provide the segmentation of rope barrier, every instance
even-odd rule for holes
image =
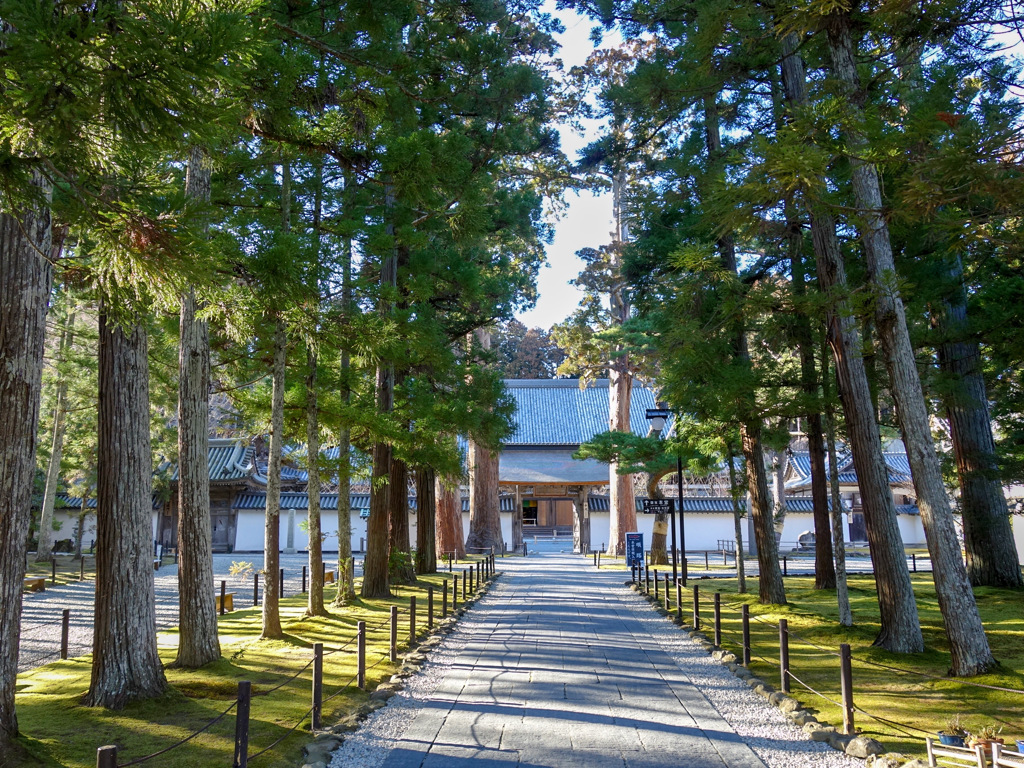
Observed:
[[[933,735],[931,731],[926,730],[907,724],[889,720],[872,714],[854,705],[853,710],[858,712],[873,720],[886,724],[909,737],[914,736],[905,729],[912,730],[927,735]]]
[[[262,750],[254,754],[247,757],[247,761],[251,761],[259,757],[268,752],[282,742],[286,738],[292,734],[313,712],[312,706],[294,725],[279,738]]]
[[[294,674],[276,686],[258,695],[268,696],[288,684],[294,680],[314,663],[315,658],[308,661],[305,665]]]
[[[825,695],[813,688],[794,674],[791,669],[788,672],[788,676],[812,693],[838,707],[841,709],[845,708],[843,704]]]
[[[137,758],[125,763],[119,763],[117,767],[124,768],[142,763],[159,756],[165,754],[190,741],[197,736],[205,732],[214,725],[226,717],[237,704],[236,700],[226,709],[200,729],[194,732],[188,736],[173,744],[160,750],[143,757]]]

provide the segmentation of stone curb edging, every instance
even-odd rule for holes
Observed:
[[[359,728],[362,722],[373,712],[385,706],[390,698],[404,688],[403,680],[417,673],[422,665],[429,660],[429,652],[441,643],[445,637],[454,631],[460,619],[478,600],[489,592],[493,584],[504,574],[498,570],[492,578],[485,582],[472,597],[465,599],[447,618],[436,620],[434,629],[401,656],[403,666],[387,681],[380,683],[370,695],[369,699],[335,725],[318,732],[313,740],[305,745],[302,750],[304,759],[301,768],[326,768],[330,765],[332,753],[342,745],[347,735]]]
[[[884,746],[877,740],[862,736],[849,736],[841,733],[832,725],[818,721],[816,717],[805,709],[797,699],[779,691],[753,674],[748,668],[739,663],[735,654],[717,646],[701,631],[691,627],[677,617],[675,612],[665,610],[655,595],[645,594],[641,586],[629,580],[624,584],[652,604],[657,613],[667,618],[686,632],[689,638],[767,702],[781,711],[792,724],[802,729],[812,741],[827,743],[830,747],[849,756],[864,759],[866,768],[928,768],[928,762],[897,753],[886,753]]]

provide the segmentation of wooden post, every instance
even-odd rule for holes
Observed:
[[[788,559],[785,555],[783,558],[783,576],[788,576]]]
[[[254,607],[258,606],[259,602],[259,575],[254,573],[253,592],[253,605]]]
[[[427,587],[428,617],[428,624],[427,622],[428,629],[433,629],[434,623],[434,594],[433,587]]]
[[[597,568],[599,571],[601,564],[601,550],[597,550]]]
[[[749,668],[751,659],[750,633],[749,618],[749,607],[746,603],[741,606],[743,655],[743,665]]]
[[[717,647],[721,647],[722,642],[721,619],[721,593],[716,591],[714,594],[714,642]]]
[[[654,572],[654,582],[655,594],[656,602],[659,598],[659,573],[656,569]]]
[[[637,568],[635,562],[631,567],[631,580],[634,585],[637,583]]]
[[[459,585],[459,574],[453,574],[452,601],[452,611],[454,612],[457,608],[458,603]]]
[[[307,566],[303,564],[302,568],[301,585],[301,593],[305,594],[307,590]]]
[[[694,584],[693,589],[693,626],[695,630],[700,629],[700,618],[699,595],[699,586]]]
[[[670,608],[670,599],[669,580],[666,574],[664,586],[664,609],[667,613]]]
[[[117,746],[108,745],[97,748],[97,759],[96,764],[97,768],[117,768]]]
[[[723,549],[722,551],[723,561],[723,565],[727,565],[727,550]]]
[[[854,707],[852,685],[852,662],[850,645],[843,642],[840,646],[841,670],[841,690],[843,705],[843,717],[844,733],[851,736],[854,732]]]
[[[285,594],[285,582],[284,569],[281,567],[279,575],[279,598],[284,598]]]
[[[84,581],[85,560],[85,556],[83,555],[80,562],[80,581]]]
[[[791,689],[791,684],[789,672],[790,661],[789,656],[788,627],[788,620],[783,618],[779,620],[780,658],[780,677],[781,687],[784,692],[789,693]]]
[[[709,570],[709,555],[708,551],[705,551],[705,570]]]
[[[220,586],[220,615],[224,615],[226,611],[225,612],[226,594],[226,581],[221,579]]]
[[[51,562],[51,585],[55,585],[56,579],[56,561],[54,558]],[[84,554],[82,559],[84,560]]]
[[[448,557],[449,573],[453,572],[453,553],[449,553]]]
[[[916,573],[917,572],[916,553],[912,553],[912,568],[914,573]]]
[[[448,614],[448,580],[444,579],[442,583],[442,618],[446,618]]]
[[[411,648],[416,642],[416,638],[417,634],[416,629],[416,599],[414,595],[409,597],[409,611],[410,615],[409,634],[409,643]]]
[[[682,583],[678,579],[676,582],[676,602],[677,618],[681,624],[682,621]]]
[[[398,606],[392,605],[390,609],[390,643],[389,660],[393,663],[397,663],[397,648],[398,626]]]
[[[312,730],[315,732],[321,728],[322,693],[323,665],[323,643],[314,643],[314,657],[312,687]]]
[[[651,579],[650,578],[650,568],[646,566],[644,570],[645,573],[646,594],[650,594]]]
[[[366,690],[366,666],[365,662],[366,640],[366,625],[365,621],[359,621],[357,625],[357,687],[361,690]]]
[[[251,701],[251,681],[244,680],[239,682],[237,695],[235,741],[233,768],[247,768],[249,733],[249,721]]]
[[[62,624],[61,637],[60,658],[65,661],[68,657],[69,625],[70,609],[63,609],[62,614]]]

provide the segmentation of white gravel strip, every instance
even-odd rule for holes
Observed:
[[[779,709],[771,705],[707,653],[680,628],[653,611],[646,599],[626,588],[634,615],[644,630],[648,631],[721,715],[770,768],[863,768],[863,761],[845,755],[820,742],[813,741],[801,729],[790,723]]]

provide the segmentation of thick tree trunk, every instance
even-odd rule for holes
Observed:
[[[585,487],[573,496],[574,513],[573,518],[573,531],[574,553],[581,554],[588,554],[591,549],[591,530],[589,510],[587,506],[587,492]]]
[[[928,414],[900,294],[887,223],[883,215],[880,183],[876,168],[862,159],[868,143],[859,128],[849,132],[848,139],[854,152],[849,156],[853,190],[859,212],[859,228],[865,251],[869,279],[874,289],[874,316],[916,491],[918,504],[933,564],[933,578],[951,649],[953,674],[963,676],[979,674],[995,666],[960,551],[951,508],[942,480],[941,469],[931,435]],[[832,14],[827,33],[834,74],[845,91],[856,115],[861,117],[862,91],[855,61],[848,11]]]
[[[408,487],[409,471],[405,461],[392,457],[389,475],[389,543],[391,555],[390,560],[391,570],[389,575],[392,582],[411,584],[415,582],[416,573],[411,553],[409,522],[409,496]],[[396,557],[396,553],[401,553],[401,562]]]
[[[219,659],[220,653],[213,573],[208,444],[209,425],[210,355],[207,323],[196,319],[197,304],[194,292],[190,288],[182,298],[180,322],[178,432],[179,471],[178,494],[178,527],[180,630],[179,645],[175,666],[196,668]]]
[[[831,532],[830,533],[824,439],[820,409],[812,409],[805,414],[811,475],[811,485],[815,539],[815,589],[831,589],[836,587],[836,574],[833,562]],[[801,387],[809,403],[819,403],[819,384],[815,359],[814,337],[811,329],[810,316],[804,313],[803,303],[807,293],[803,248],[803,233],[795,214],[790,217],[791,201],[787,201],[787,211],[792,282],[794,295],[800,306],[794,319],[794,335],[799,350],[801,371]]]
[[[499,454],[470,440],[468,447],[470,526],[466,547],[470,550],[476,549],[501,551],[503,540],[500,523],[499,478]],[[482,349],[489,350],[491,346],[491,333],[486,329],[476,329],[475,335]]]
[[[958,258],[950,276],[955,280],[954,294],[932,318],[943,338],[937,349],[940,368],[959,385],[959,391],[946,399],[945,407],[949,423],[961,494],[960,501],[964,531],[967,571],[972,585],[1011,588],[1024,586],[1005,498],[999,478],[986,389],[981,372],[981,356],[977,342],[967,339],[967,310],[961,263]]]
[[[435,521],[436,500],[435,495],[435,470],[428,466],[421,466],[416,473],[417,501],[417,540],[415,565],[417,574],[429,574],[437,571],[437,553]]]
[[[310,616],[324,616],[329,615],[324,605],[324,572],[322,548],[323,542],[321,520],[321,485],[319,461],[320,444],[319,439],[319,413],[317,395],[317,373],[318,363],[316,353],[310,348],[307,352],[307,424],[308,506],[308,561],[310,578],[306,614]]]
[[[618,462],[612,461],[609,468],[609,493],[610,527],[608,553],[612,556],[623,556],[625,552],[625,534],[637,530],[636,504],[632,476],[618,473]],[[628,371],[620,370],[620,366],[613,365],[609,372],[609,381],[610,431],[630,431],[630,410],[633,379]]]
[[[41,510],[35,562],[49,562],[52,558],[53,534],[53,516],[57,488],[60,478],[60,470],[65,432],[65,420],[67,404],[67,381],[59,365],[65,361],[74,340],[74,327],[76,314],[73,308],[65,319],[65,326],[62,332],[58,354],[58,388],[54,410],[54,420],[51,444],[51,449]]]
[[[337,508],[338,552],[338,587],[334,604],[340,607],[348,604],[355,599],[354,570],[351,543],[351,505],[350,501],[351,471],[351,433],[348,424],[349,415],[343,412],[338,433],[339,458],[338,463],[338,504]],[[342,283],[342,310],[340,322],[343,326],[349,322],[350,314],[354,310],[352,298],[352,239],[346,239],[343,246]],[[347,344],[347,329],[343,327],[343,340],[340,358],[340,382],[339,393],[344,409],[350,407],[352,394],[350,356]],[[344,189],[348,192],[350,181],[347,176]]]
[[[743,595],[747,591],[746,584],[744,554],[744,548],[742,528],[743,512],[739,502],[740,490],[736,475],[735,462],[736,454],[733,446],[730,442],[727,446],[728,458],[728,467],[730,487],[730,495],[732,503],[733,511],[735,546],[735,555],[737,572],[738,592]]]
[[[483,550],[490,551],[492,546],[496,552],[501,552],[503,540],[500,523],[499,490],[499,459],[497,453],[470,440],[468,449],[469,479],[470,528],[466,546],[468,551]]]
[[[382,598],[391,596],[389,584],[389,494],[394,491],[389,484],[392,456],[391,446],[383,441],[373,444],[370,510],[367,531],[367,549],[364,560],[361,594],[363,598]],[[393,313],[393,303],[389,296],[397,289],[398,247],[392,247],[390,253],[382,258],[379,282],[382,292],[377,309],[382,318],[389,318]],[[395,372],[393,363],[382,359],[377,365],[375,385],[376,411],[383,416],[391,413],[394,404]],[[393,188],[389,181],[385,190],[385,207],[389,214],[386,230],[393,240],[395,234],[393,215],[395,204]]]
[[[42,176],[36,175],[32,183],[41,199],[28,210],[0,211],[0,360],[0,457],[0,754],[18,733],[15,698],[22,603],[22,581],[25,572],[27,540],[35,466],[35,454],[39,414],[46,317],[51,285],[51,266],[43,255],[50,253],[52,232],[49,205],[53,187]]]
[[[271,431],[269,449],[265,514],[265,532],[263,577],[264,595],[262,606],[262,638],[278,638],[283,636],[279,607],[280,531],[281,467],[284,432],[284,402],[287,336],[284,321],[279,316],[275,318],[273,341],[271,419]]]
[[[915,599],[896,518],[896,512],[882,453],[879,433],[855,318],[846,295],[848,290],[844,263],[833,219],[825,208],[808,201],[819,289],[828,298],[827,316],[829,340],[835,360],[840,395],[847,424],[847,431],[857,471],[873,565],[875,572],[882,627],[874,643],[888,651],[910,653],[923,651],[923,642]],[[783,78],[787,99],[792,107],[801,110],[807,103],[804,63],[796,53],[795,35],[787,35],[784,41]]]
[[[632,475],[623,475],[618,473],[618,462],[612,461],[609,467],[609,504],[610,526],[608,553],[613,556],[623,556],[625,552],[625,534],[637,530],[636,504]],[[631,314],[631,304],[625,279],[621,275],[622,250],[629,239],[629,230],[625,212],[625,181],[623,172],[613,174],[614,261],[612,268],[619,278],[609,292],[610,320],[613,325],[623,325]],[[633,378],[629,355],[622,347],[616,347],[612,352],[609,370],[609,430],[614,431],[631,432],[631,398]]]
[[[761,439],[761,425],[758,420],[741,424],[741,444],[746,466],[748,491],[752,504],[751,512],[759,566],[759,599],[761,603],[783,605],[787,603],[778,553],[778,548],[772,518],[772,505],[768,490]]]
[[[821,358],[825,423],[827,446],[829,483],[831,498],[832,549],[835,563],[837,600],[839,622],[841,626],[852,626],[853,620],[849,597],[845,556],[845,540],[842,515],[843,508],[840,490],[838,461],[836,452],[835,419],[829,383],[831,378],[828,368],[828,349],[826,340],[823,345]]]
[[[740,424],[741,446],[745,461],[751,507],[750,512],[753,526],[759,566],[759,598],[762,603],[787,604],[778,555],[778,549],[774,527],[773,503],[768,488],[761,437],[763,428],[761,417],[755,415],[754,393],[749,393],[748,400],[740,405]],[[720,156],[723,150],[720,131],[720,121],[716,94],[708,94],[704,99],[705,135],[709,158],[713,160]],[[733,323],[733,354],[736,360],[749,365],[751,361],[742,316],[737,316]],[[735,246],[731,232],[719,237],[718,245],[722,266],[731,274],[738,273]]]
[[[179,354],[178,450],[179,454],[178,524],[180,633],[175,666],[196,668],[218,659],[220,654],[213,574],[209,468],[209,426],[210,352],[208,323],[196,318],[198,307],[194,291],[190,287],[182,297],[180,313]],[[211,171],[209,159],[201,148],[194,147],[190,150],[186,180],[186,197],[207,203],[210,196]]]
[[[461,501],[458,491],[458,481],[446,482],[439,477],[435,480],[436,510],[435,519],[437,534],[437,554],[443,560],[450,554],[454,554],[456,559],[465,557],[465,539],[463,529]]]
[[[157,651],[154,580],[152,562],[152,474],[146,330],[139,324],[127,331],[114,324],[101,306],[99,334],[99,382],[96,582],[92,674],[86,705],[120,709],[130,702],[162,695],[167,685]]]

